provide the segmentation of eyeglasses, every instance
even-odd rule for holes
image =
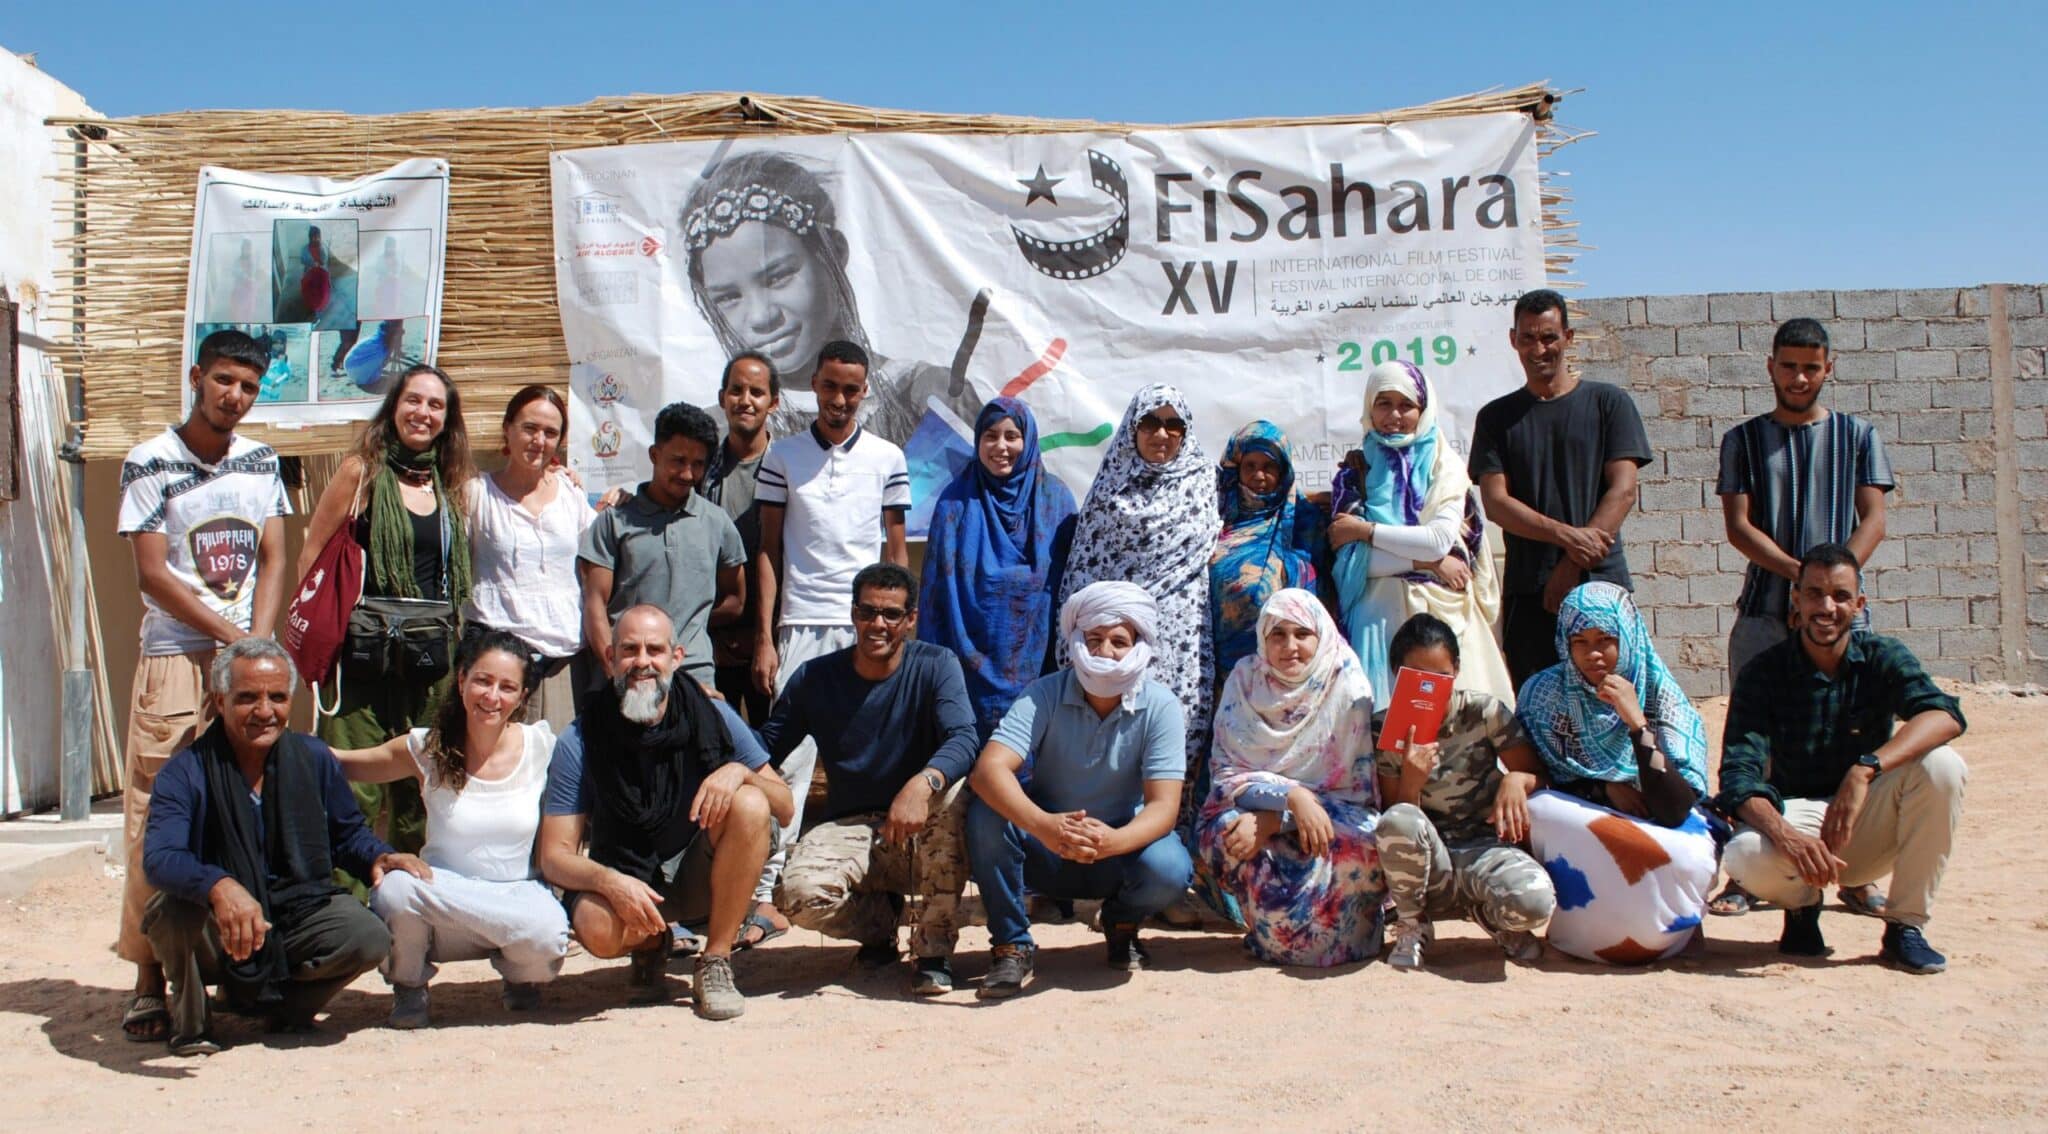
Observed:
[[[1149,414],[1139,419],[1137,426],[1140,431],[1157,433],[1163,431],[1174,436],[1185,436],[1188,428],[1185,420],[1178,418],[1167,420]]]
[[[899,607],[882,608],[863,603],[855,603],[852,609],[855,620],[863,622],[879,622],[886,626],[900,625],[912,615],[913,611]]]

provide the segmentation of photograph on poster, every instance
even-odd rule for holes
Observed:
[[[427,314],[428,296],[427,271],[432,249],[432,231],[425,229],[381,230],[364,229],[359,233],[362,256],[357,317],[359,323],[411,318]]]
[[[281,219],[272,222],[273,323],[310,323],[315,330],[334,330],[353,326],[357,321],[358,261],[358,222],[350,218],[324,218],[317,221]]]
[[[271,233],[267,230],[222,233],[210,234],[202,316],[206,321],[231,324],[271,322],[274,311],[268,275],[263,266],[269,261]]]
[[[424,361],[427,319],[423,316],[409,319],[391,319],[362,322],[354,330],[318,331],[313,334],[312,358],[320,373],[318,400],[324,403],[377,399],[385,393],[390,381],[406,368]]]

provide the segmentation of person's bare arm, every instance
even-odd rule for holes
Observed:
[[[1854,503],[1858,518],[1857,525],[1847,541],[1847,545],[1860,565],[1867,565],[1886,534],[1887,493],[1881,486],[1863,484],[1856,489]]]
[[[1610,548],[1614,537],[1618,537],[1627,516],[1636,505],[1639,467],[1632,457],[1606,461],[1603,467],[1606,488],[1587,526],[1607,533]],[[1594,563],[1583,563],[1580,565],[1590,567]]]
[[[577,563],[581,581],[583,600],[583,621],[586,643],[608,676],[613,675],[610,651],[611,639],[611,625],[608,607],[614,587],[614,573],[611,569],[598,566],[580,558]]]
[[[1754,564],[1787,580],[1796,578],[1798,562],[1751,522],[1749,515],[1749,493],[1723,495],[1724,530],[1729,543]]]
[[[1060,837],[1060,816],[1045,811],[1029,798],[1017,777],[1024,758],[1004,744],[991,740],[984,747],[969,777],[969,785],[979,799],[1011,823],[1051,847],[1057,848]]]
[[[284,522],[282,517],[271,517],[263,523],[259,540],[252,616],[251,633],[257,637],[272,636],[282,606],[285,589],[284,571],[285,549]]]
[[[294,576],[302,581],[332,536],[348,518],[364,479],[365,467],[357,457],[349,456],[344,459],[322,493],[309,520]]]
[[[197,592],[174,576],[168,564],[168,539],[162,532],[133,532],[130,539],[140,589],[163,611],[188,627],[210,635],[221,643],[232,643],[245,636],[245,632],[227,621],[206,605]]]
[[[1506,474],[1492,471],[1480,477],[1480,491],[1486,517],[1510,534],[1558,546],[1574,557],[1582,553],[1593,552],[1593,562],[1603,557],[1612,543],[1612,533],[1592,527],[1576,528],[1546,516],[1510,495]]]
[[[785,508],[781,505],[762,502],[759,506],[760,537],[753,565],[756,591],[756,640],[753,676],[755,687],[764,694],[773,694],[779,664],[774,635],[783,547],[782,543]]]
[[[885,536],[884,561],[907,568],[909,564],[906,533],[906,512],[901,509],[886,509],[883,514]]]
[[[360,749],[333,749],[334,755],[351,783],[386,783],[418,776],[418,766],[411,757],[408,734],[402,733],[379,745]]]
[[[720,567],[716,576],[716,598],[708,616],[708,626],[719,627],[730,625],[741,617],[744,607],[745,574],[742,565]]]
[[[1183,782],[1179,780],[1160,779],[1143,781],[1143,804],[1139,812],[1127,823],[1110,831],[1097,846],[1097,858],[1110,858],[1141,851],[1172,830],[1178,814]]]
[[[644,937],[665,928],[659,909],[660,896],[644,883],[595,862],[581,851],[588,817],[584,815],[544,815],[536,836],[538,865],[545,880],[567,892],[595,893],[603,899],[632,939]]]

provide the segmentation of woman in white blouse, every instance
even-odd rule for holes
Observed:
[[[414,1029],[428,1024],[427,984],[438,962],[490,958],[504,980],[504,1004],[510,1010],[528,1010],[539,1004],[541,985],[558,975],[569,945],[570,927],[562,905],[534,868],[533,851],[555,738],[546,721],[517,723],[536,664],[521,640],[500,630],[466,637],[457,653],[455,683],[430,728],[416,728],[375,748],[335,752],[351,782],[383,783],[417,778],[427,814],[426,840],[421,856],[432,870],[427,879],[387,876],[370,894],[370,906],[390,927],[393,942],[385,971],[394,991],[391,1026]]]
[[[1451,626],[1457,635],[1462,663],[1457,686],[1487,693],[1512,707],[1516,694],[1491,628],[1499,613],[1500,590],[1478,495],[1467,474],[1465,461],[1440,429],[1440,396],[1419,367],[1399,360],[1379,364],[1368,374],[1360,458],[1336,473],[1329,539],[1333,552],[1332,573],[1344,630],[1376,692],[1394,688],[1387,664],[1390,635],[1415,614],[1428,612]]]
[[[537,660],[537,683],[528,702],[526,720],[545,719],[557,734],[574,718],[572,691],[576,686],[583,644],[581,594],[575,559],[581,535],[596,515],[583,492],[558,465],[568,411],[562,397],[548,386],[530,385],[514,394],[503,417],[505,467],[470,483],[465,508],[472,548],[474,587],[463,611],[465,639],[496,629],[522,639]]]

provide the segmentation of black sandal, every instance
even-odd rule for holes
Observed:
[[[136,993],[121,1020],[122,1031],[129,1041],[139,1043],[162,1042],[167,1038],[171,1021],[165,996],[159,993]]]

